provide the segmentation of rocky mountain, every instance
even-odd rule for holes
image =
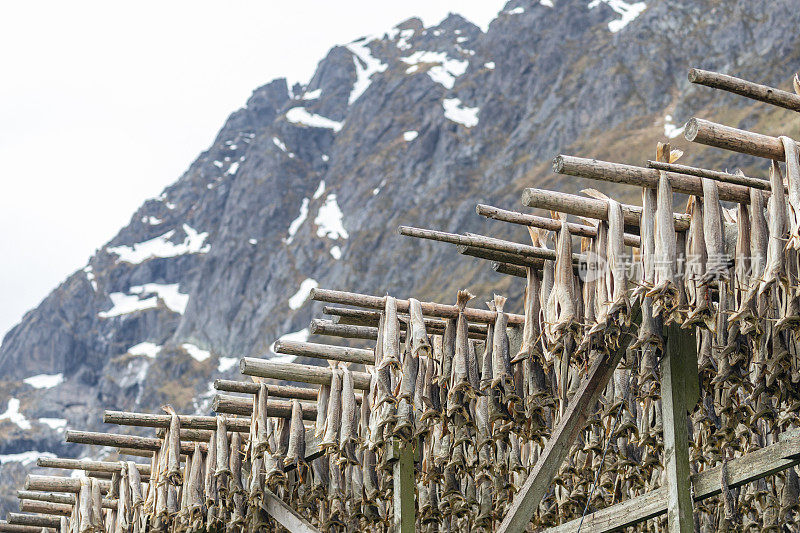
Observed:
[[[519,310],[522,282],[493,272],[487,263],[459,256],[453,247],[400,237],[395,230],[400,224],[489,234],[525,242],[524,229],[485,220],[475,214],[476,202],[521,210],[519,195],[524,186],[540,186],[575,192],[584,186],[580,181],[551,174],[549,162],[559,152],[639,164],[653,155],[656,141],[668,138],[687,151],[686,162],[718,168],[740,166],[754,175],[763,175],[768,167],[754,159],[686,145],[679,126],[693,115],[770,134],[800,134],[796,119],[762,105],[689,85],[685,75],[691,66],[719,70],[784,88],[800,62],[800,12],[792,0],[750,0],[746,2],[655,0],[635,4],[617,0],[511,0],[485,32],[457,14],[430,28],[412,18],[384,32],[331,48],[307,85],[290,87],[280,78],[256,89],[246,105],[231,115],[210,147],[159,197],[146,201],[112,240],[98,249],[85,268],[72,274],[5,336],[0,351],[0,509],[16,508],[13,493],[40,453],[80,456],[91,451],[62,443],[64,427],[100,428],[103,408],[153,411],[166,402],[186,412],[208,412],[213,378],[237,376],[236,360],[242,356],[274,357],[269,346],[283,334],[305,340],[310,317],[320,314],[321,306],[304,300],[313,286],[454,302],[456,289],[468,287],[485,300],[494,290],[510,295],[513,312]],[[636,189],[620,188],[615,193],[638,202]]]

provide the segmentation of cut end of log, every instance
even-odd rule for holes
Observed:
[[[275,341],[272,348],[275,353],[283,353],[282,351],[284,347],[284,343],[280,340],[276,340],[278,341]]]
[[[244,372],[247,366],[245,358],[241,358],[243,359],[240,359],[239,364],[240,373],[244,374]]]
[[[219,407],[220,401],[220,395],[216,394],[213,399],[211,405],[212,411],[216,412]]]
[[[24,490],[31,490],[30,487],[30,475],[27,475],[26,478],[24,485]]]
[[[399,226],[398,229],[398,233],[401,235],[408,236],[412,236],[412,231],[411,233],[412,228],[408,226]]]
[[[317,288],[312,288],[309,294],[309,299],[312,300],[316,300],[315,295],[316,297],[317,292]]]
[[[692,83],[697,83],[697,81],[700,76],[701,70],[695,68],[691,68],[688,73],[688,80]]]
[[[561,173],[562,170],[564,165],[564,156],[562,155],[557,155],[553,160],[553,172],[556,173]]]
[[[312,319],[312,320],[309,326],[309,330],[311,334],[316,334],[319,332],[322,325],[319,319]]]
[[[693,117],[686,124],[684,132],[684,136],[686,140],[692,142],[696,138],[698,131],[699,127],[697,119]]]

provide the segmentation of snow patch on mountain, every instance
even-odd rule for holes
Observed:
[[[166,258],[189,254],[203,254],[209,251],[211,245],[204,242],[208,236],[208,232],[198,232],[187,224],[182,224],[186,236],[182,243],[175,243],[170,240],[175,234],[176,230],[171,230],[155,238],[128,246],[124,245],[106,248],[109,253],[119,255],[117,262],[125,262],[133,264],[140,264],[145,261],[154,258]]]
[[[448,119],[469,128],[476,126],[479,121],[478,117],[479,107],[470,107],[462,106],[461,100],[457,98],[448,98],[443,100],[444,116]]]
[[[291,123],[302,126],[318,128],[329,129],[336,133],[342,129],[344,123],[335,121],[317,114],[313,114],[302,107],[294,107],[286,112],[286,119]]]

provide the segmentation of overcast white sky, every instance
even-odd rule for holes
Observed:
[[[328,49],[366,34],[381,32],[412,16],[420,16],[426,25],[436,24],[450,12],[457,12],[484,28],[507,0],[406,0],[399,2],[369,0],[243,1],[142,1],[136,2],[28,1],[0,3],[0,216],[0,337],[69,274],[85,265],[91,254],[124,226],[138,205],[177,179],[199,152],[208,146],[228,115],[243,105],[253,89],[279,76],[305,84]]]

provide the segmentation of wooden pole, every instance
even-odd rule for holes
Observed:
[[[602,200],[554,191],[532,188],[525,188],[522,194],[522,202],[525,206],[560,212],[577,216],[601,220],[608,220],[608,203]],[[642,211],[641,207],[622,203],[622,208],[625,226],[639,228]],[[689,215],[680,213],[674,213],[675,231],[686,231],[689,227],[690,219]]]
[[[329,320],[319,319],[312,319],[309,328],[311,334],[353,339],[376,340],[378,333],[377,327],[342,324],[335,323]],[[405,342],[405,332],[400,332],[400,341]],[[374,357],[372,362],[374,364]]]
[[[457,246],[458,252],[463,255],[474,257],[491,261],[497,261],[524,267],[530,267],[540,271],[544,264],[544,259],[539,259],[526,257],[515,254],[511,254],[488,249],[464,246]]]
[[[732,183],[741,185],[766,191],[770,191],[771,187],[769,180],[741,175],[677,164],[648,160],[646,165],[650,168],[676,173],[691,175],[703,178],[708,178],[716,181]]]
[[[270,397],[274,397],[306,400],[316,400],[318,395],[318,388],[266,384],[268,391]],[[259,383],[253,382],[235,381],[218,379],[214,381],[214,388],[221,392],[230,392],[250,394],[257,394],[259,391]]]
[[[157,438],[151,438],[128,435],[97,432],[91,432],[68,430],[66,433],[66,442],[73,443],[126,448],[152,451],[156,451],[160,449],[162,440]],[[187,443],[181,443],[181,453],[185,455],[191,455],[194,450],[193,444]]]
[[[43,502],[47,502],[59,504],[74,505],[76,501],[74,494],[63,494],[43,492],[34,491],[18,490],[17,493],[17,497],[21,500],[33,500]],[[118,499],[103,498],[102,503],[103,508],[112,509],[117,509]]]
[[[413,444],[395,439],[392,444],[390,450],[389,461],[393,463],[393,524],[395,533],[413,533],[415,529],[416,515],[415,496],[414,453]]]
[[[58,529],[60,528],[60,519],[52,516],[37,514],[26,514],[9,512],[7,515],[7,519],[10,524],[16,524],[30,526],[36,526],[40,528],[44,527]]]
[[[600,394],[606,386],[628,348],[632,335],[627,334],[624,341],[618,349],[612,352],[606,351],[597,354],[585,378],[569,403],[563,415],[554,429],[545,447],[523,485],[515,496],[498,530],[499,533],[520,533],[524,532],[577,436],[583,428]]]
[[[263,510],[291,533],[319,533],[319,531],[310,523],[287,504],[268,489],[264,489],[264,497],[262,505]]]
[[[120,472],[123,465],[119,462],[93,461],[63,458],[52,458],[42,457],[37,459],[37,464],[39,467],[90,471],[112,473]],[[151,472],[151,465],[137,464],[136,466],[141,475],[145,475],[149,476]]]
[[[240,360],[240,370],[242,374],[281,380],[318,384],[330,384],[332,373],[331,369],[318,366],[274,362],[263,359],[245,357]],[[364,372],[353,371],[354,386],[358,389],[369,390],[371,375]]]
[[[555,260],[556,255],[554,250],[511,242],[480,235],[463,235],[406,226],[400,226],[398,230],[400,234],[417,238],[449,243],[463,246],[479,248],[536,259]],[[573,260],[579,262],[582,258],[581,254],[573,254]]]
[[[561,222],[555,219],[511,211],[483,204],[478,204],[475,209],[479,215],[496,220],[543,229],[551,231],[559,231],[561,227]],[[567,225],[572,235],[574,236],[594,238],[597,236],[597,229],[591,226],[574,223],[568,223]],[[640,236],[626,233],[623,237],[626,245],[634,247],[640,247]]]
[[[522,278],[527,278],[527,268],[500,262],[492,262],[492,269],[496,272],[502,274],[509,275]]]
[[[279,340],[275,342],[273,350],[277,353],[321,359],[332,360],[368,365],[373,365],[375,361],[374,350],[338,346],[304,342],[287,340]]]
[[[738,129],[698,118],[691,118],[687,124],[684,132],[685,138],[689,141],[736,152],[784,162],[785,156],[783,146],[779,138]],[[721,193],[719,199],[723,199]]]
[[[340,317],[338,320],[334,317],[334,322],[340,324],[345,324],[377,326],[379,322],[381,312],[362,309],[357,309],[329,306],[323,306],[323,313],[336,317]],[[434,332],[443,332],[447,323],[442,319],[432,318],[423,318],[426,328]],[[485,338],[487,331],[487,326],[483,324],[470,323],[468,326],[468,332],[480,334],[481,338]],[[405,330],[407,326],[406,322],[401,320],[400,325],[401,330]],[[408,315],[400,315],[401,318],[408,319]],[[371,349],[369,353],[374,353]]]
[[[732,76],[710,71],[692,68],[688,74],[689,82],[727,91],[735,94],[790,110],[800,112],[800,96],[783,90],[756,83]]]
[[[800,464],[800,432],[796,432],[789,437],[776,443],[749,453],[742,457],[732,459],[727,463],[729,488],[734,489]],[[620,530],[665,513],[667,509],[668,495],[666,486],[593,513],[586,515],[580,533],[597,533]],[[720,465],[690,476],[695,501],[700,501],[720,494],[722,465]],[[546,530],[545,533],[574,533],[581,519],[577,519]]]
[[[18,524],[11,524],[5,521],[0,521],[0,533],[43,533],[43,528],[40,526],[30,526]],[[55,530],[51,528],[46,528],[44,531],[50,532]]]
[[[27,512],[45,514],[43,515],[70,516],[72,513],[73,505],[67,504],[63,504],[32,500],[24,500],[24,499],[19,502],[20,511]]]
[[[687,415],[689,405],[686,380],[681,378],[685,376],[684,367],[691,359],[689,352],[696,350],[693,333],[680,329],[680,324],[671,324],[666,331],[666,345],[661,363],[661,387],[664,452],[668,497],[667,512],[669,533],[694,533],[693,504],[691,493]]]
[[[25,490],[44,492],[55,492],[76,494],[80,492],[80,479],[74,478],[54,476],[32,475],[28,475],[24,486]],[[99,480],[101,492],[108,492],[111,486],[109,481]]]
[[[311,291],[310,298],[316,301],[374,309],[383,310],[385,305],[384,298],[368,295],[320,288],[316,288]],[[423,314],[431,317],[450,318],[457,318],[459,314],[458,306],[429,302],[421,302]],[[496,313],[492,311],[472,308],[464,308],[464,316],[469,321],[489,324],[495,322]],[[524,324],[524,315],[512,314],[507,314],[509,325]],[[397,299],[398,313],[409,313],[409,301]]]
[[[654,169],[565,155],[558,155],[553,162],[553,170],[557,173],[597,180],[630,185],[647,188],[657,188],[659,179],[659,171]],[[666,173],[674,192],[703,196],[702,179],[684,174]],[[750,202],[749,189],[740,185],[728,183],[718,183],[719,199],[746,204]]]
[[[254,396],[243,397],[220,394],[216,394],[212,404],[212,410],[217,413],[250,416],[253,410]],[[280,418],[290,418],[292,411],[292,401],[276,400],[268,399],[267,412],[268,416]],[[303,409],[303,419],[309,421],[316,421],[317,407],[315,403],[307,403],[301,402]]]
[[[162,415],[105,410],[103,419],[105,423],[127,426],[166,428],[170,426],[170,415]],[[179,415],[181,428],[189,429],[216,430],[216,417],[210,416],[186,415]],[[250,419],[230,417],[227,420],[227,430],[243,433],[250,432]]]

